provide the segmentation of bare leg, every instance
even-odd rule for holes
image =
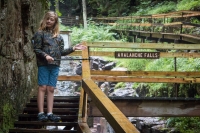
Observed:
[[[47,113],[53,113],[53,109],[54,95],[54,87],[48,86],[47,87]]]
[[[47,89],[46,85],[42,85],[44,86],[39,86],[37,99],[38,107],[38,111],[40,112],[44,112],[44,97]]]

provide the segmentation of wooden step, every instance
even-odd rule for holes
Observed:
[[[78,108],[53,108],[53,113],[58,114],[66,115],[69,114],[77,114],[78,112]],[[38,108],[27,107],[29,108],[24,108],[23,113],[24,113],[27,114],[25,113],[30,114],[37,114],[38,112]],[[44,108],[44,112],[47,112],[47,108]]]
[[[18,116],[18,120],[21,121],[37,121],[37,114],[19,114]],[[77,122],[78,118],[78,115],[55,115],[61,117],[62,122],[74,122],[72,121]]]
[[[19,128],[12,128],[14,129],[10,129],[9,132],[10,133],[75,133],[78,131],[74,130],[53,130],[39,129],[33,129]]]
[[[79,102],[79,98],[81,97],[75,96],[66,96],[68,97],[64,96],[54,96],[54,102]],[[29,102],[36,102],[37,101],[37,97],[35,96],[29,100],[31,101]],[[46,96],[44,100],[46,101]]]
[[[59,133],[63,132],[68,133],[72,133],[77,132],[76,129],[77,129],[78,121],[79,98],[80,97],[68,96],[70,97],[62,96],[55,96],[54,99],[54,104],[53,113],[57,116],[61,117],[61,121],[59,122],[53,122],[47,121],[49,122],[43,122],[37,121],[38,108],[37,105],[37,98],[36,96],[32,98],[31,98],[29,103],[26,104],[26,106],[23,110],[23,114],[19,114],[18,117],[18,122],[17,120],[14,124],[14,128],[9,130],[9,133],[55,133]],[[45,128],[48,126],[64,126],[64,129],[62,130],[54,130],[56,129],[48,130]],[[47,107],[46,98],[45,96],[44,108],[44,112],[47,112]],[[75,130],[69,130],[73,128]]]
[[[77,122],[46,122],[32,121],[26,122],[28,121],[18,121],[14,122],[15,127],[22,128],[37,128],[35,129],[47,126],[64,126],[75,127],[77,126]]]
[[[78,108],[79,107],[79,103],[78,102],[68,103],[70,102],[60,103],[61,102],[57,103],[59,102],[54,102],[54,103],[53,107],[56,108]],[[37,107],[37,102],[30,102],[32,103],[28,103],[27,102],[26,107]],[[44,106],[45,107],[47,107],[47,103],[45,101]]]

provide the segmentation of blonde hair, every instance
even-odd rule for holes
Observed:
[[[43,30],[41,31],[46,30],[46,22],[49,17],[53,16],[55,19],[55,23],[52,30],[53,36],[53,37],[57,37],[59,34],[60,33],[59,28],[59,24],[58,17],[57,13],[56,13],[53,11],[48,11],[44,16],[41,22],[40,21],[40,25],[38,30]]]

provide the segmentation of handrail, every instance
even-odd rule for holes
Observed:
[[[94,76],[96,75],[91,75],[91,77],[92,81],[96,81],[109,82],[138,82],[155,83],[200,83],[200,78],[196,78],[191,75],[191,77],[173,78],[169,76],[170,77],[165,76],[167,77],[155,77],[158,75],[155,75],[154,77],[148,76],[140,77],[120,76],[109,76],[111,75],[107,76],[98,75]],[[81,76],[75,80],[72,80],[74,76],[60,76],[59,75],[58,80],[63,81],[81,81]],[[102,70],[102,74],[104,73]]]
[[[188,17],[199,16],[200,14],[200,12],[198,11],[183,11],[185,10],[181,11],[172,12],[161,14],[145,15],[133,16],[117,17],[94,17],[91,19],[102,20],[121,20],[126,19],[124,20],[131,19],[135,19],[150,18],[177,18]]]
[[[151,26],[155,27],[157,26],[164,27],[162,26],[169,27],[173,27],[178,25],[181,26],[181,25],[186,28],[200,27],[200,24],[195,24],[187,22],[182,21],[180,22],[165,23],[164,24],[160,23],[102,23],[105,24],[115,26],[119,26],[123,25],[130,26],[140,26],[143,27],[141,26],[149,27],[153,27]]]
[[[102,114],[117,133],[137,133],[138,131],[134,126],[124,115],[101,90],[94,81],[123,82],[139,82],[174,83],[200,83],[200,77],[199,79],[200,72],[187,72],[155,71],[98,71],[90,70],[89,60],[82,60],[82,76],[59,76],[57,80],[67,80],[82,81],[82,86],[80,99],[79,110],[79,121],[78,119],[79,127],[79,132],[86,132],[91,133],[87,124],[87,97],[89,96],[93,102]],[[89,51],[90,48],[96,47],[121,48],[152,49],[195,49],[200,49],[200,44],[179,44],[145,43],[136,43],[114,42],[83,42],[83,44],[88,46],[88,49],[84,50],[81,52],[75,52],[70,55],[78,55],[82,54],[82,59],[90,59],[89,56],[98,55],[104,56],[108,56],[108,55],[103,52],[95,51]],[[188,58],[192,56],[200,57],[199,53],[184,53],[188,55],[182,56]],[[175,54],[179,53],[171,53],[161,52],[163,55],[168,54],[167,56]],[[109,56],[114,56],[114,52],[106,52],[111,54]],[[162,44],[162,48],[160,47]]]
[[[112,126],[116,133],[139,133],[139,132],[134,126],[126,117],[111,101],[101,90],[91,78],[90,73],[90,68],[89,61],[87,60],[83,60],[82,63],[82,78],[83,76],[82,83],[82,87],[86,93],[90,96],[91,100],[94,101],[94,102],[106,119],[110,124]],[[88,49],[82,51],[82,58],[87,58],[89,57],[88,52],[89,54]]]
[[[164,57],[171,58],[175,57],[184,58],[195,58],[199,57],[198,58],[200,57],[200,53],[193,53],[183,52],[179,51],[181,52],[160,52],[160,57]],[[104,56],[106,55],[108,57],[115,57],[115,52],[107,51],[102,51],[104,52],[98,51],[91,51],[89,52],[90,56]],[[81,56],[81,52],[80,51],[76,51],[71,54],[68,56]]]
[[[173,32],[173,30],[175,30],[181,34],[185,32],[187,32],[188,29],[193,30],[194,30],[194,28],[200,27],[200,24],[199,24],[188,22],[183,21],[183,20],[174,19],[175,21],[173,22],[168,22],[169,19],[167,18],[188,18],[196,16],[200,16],[200,12],[198,11],[179,11],[175,12],[172,12],[161,14],[146,15],[134,16],[114,17],[105,17],[97,18],[99,17],[92,18],[94,21],[99,22],[102,24],[107,25],[114,26],[113,30],[119,30],[124,31],[122,30],[128,31],[132,31],[132,32],[136,31],[140,32],[144,31],[149,32],[147,31],[158,33],[161,32]],[[192,43],[195,41],[191,41]],[[177,20],[179,21],[177,22],[176,22]],[[192,33],[190,32],[189,32],[190,34]]]
[[[184,50],[194,50],[192,49],[200,50],[200,44],[172,44],[156,43],[137,43],[123,42],[115,41],[117,42],[102,41],[100,42],[87,42],[87,45],[91,47],[97,47],[104,48],[102,47],[111,48],[130,48],[135,49],[133,48],[140,49],[166,49],[177,50],[175,49]]]

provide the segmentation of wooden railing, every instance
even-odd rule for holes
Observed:
[[[133,50],[136,49],[148,49],[165,50],[165,52],[159,52],[159,58],[165,57],[166,58],[174,58],[176,61],[176,58],[200,58],[200,53],[175,52],[166,52],[171,50],[200,50],[200,37],[191,36],[187,34],[183,34],[183,28],[189,28],[200,27],[200,24],[193,24],[183,20],[186,18],[197,16],[200,16],[200,12],[192,11],[178,11],[164,14],[160,14],[140,16],[115,17],[97,18],[93,18],[93,19],[102,23],[110,25],[114,25],[120,30],[131,30],[131,34],[137,37],[159,39],[171,39],[177,40],[177,39],[191,43],[182,43],[178,44],[174,43],[169,44],[159,43],[136,43],[134,40],[134,43],[116,42],[84,42],[83,44],[87,45],[88,49],[70,54],[70,56],[80,56],[85,59],[89,59],[82,61],[82,76],[59,76],[58,80],[63,81],[69,80],[74,81],[82,81],[82,86],[79,107],[79,132],[91,133],[91,132],[87,123],[87,117],[88,111],[87,102],[89,97],[93,102],[115,131],[117,133],[138,133],[138,130],[134,126],[118,108],[112,102],[101,90],[96,84],[95,81],[120,82],[137,82],[160,83],[181,83],[185,84],[196,83],[200,83],[200,72],[192,71],[187,71],[177,72],[175,67],[174,71],[110,71],[90,70],[90,66],[89,62],[90,56],[103,56],[116,57],[116,51],[93,51],[89,48],[97,47],[104,48],[128,48]],[[139,31],[145,29],[145,27],[150,27],[150,32],[154,32],[154,27],[162,27],[162,32],[166,32],[164,33],[158,33],[152,34],[147,32]],[[172,27],[181,29],[178,33],[182,35],[177,35],[177,33],[166,33],[167,31],[164,29],[167,27]],[[168,18],[175,18],[178,20],[173,22],[168,23]]]
[[[120,82],[137,82],[160,83],[182,83],[186,84],[195,83],[200,83],[200,72],[192,71],[183,72],[171,71],[110,71],[90,70],[89,60],[82,60],[82,76],[59,76],[58,80],[62,81],[67,80],[82,81],[82,85],[79,110],[79,123],[81,132],[90,132],[87,123],[87,101],[88,95],[102,114],[117,133],[137,133],[137,130],[124,115],[101,90],[96,84],[95,81]],[[84,42],[84,44],[88,46],[87,50],[75,52],[69,56],[82,56],[83,59],[90,59],[90,56],[106,56],[115,57],[115,51],[110,52],[106,51],[102,52],[103,51],[93,51],[90,49],[95,47],[104,48],[128,48],[133,50],[136,49],[157,49],[180,50],[189,50],[193,49],[200,50],[200,44],[174,44],[152,43],[136,43],[114,42]],[[192,53],[178,52],[180,53],[173,52],[169,52],[159,52],[159,58],[165,57],[169,58],[173,57],[188,58],[200,58],[200,53]]]
[[[190,18],[200,16],[200,12],[198,11],[178,11],[176,12],[172,12],[164,14],[145,15],[139,16],[134,16],[114,17],[103,17],[99,18],[99,17],[92,18],[95,22],[104,24],[105,25],[109,25],[114,26],[113,30],[125,30],[137,31],[156,32],[169,33],[184,34],[188,34],[192,35],[191,33],[186,30],[190,29],[190,30],[195,28],[200,27],[200,24],[195,24],[191,22]]]

